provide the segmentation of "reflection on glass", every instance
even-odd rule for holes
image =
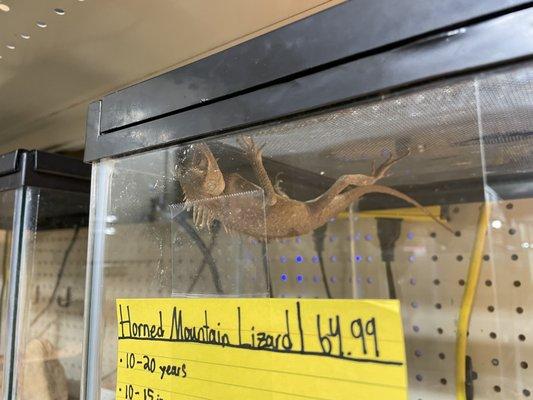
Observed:
[[[89,199],[87,194],[73,193],[45,189],[27,188],[25,199],[25,213],[17,317],[18,326],[16,367],[13,372],[17,386],[17,399],[38,399],[63,400],[79,398],[82,360],[82,344],[85,274],[87,236],[86,229]]]
[[[502,262],[511,247],[516,260],[527,259],[533,240],[528,235],[531,193],[517,183],[533,170],[531,134],[531,65],[525,64],[508,70],[439,82],[382,98],[354,104],[207,139],[96,163],[93,208],[91,263],[94,269],[91,326],[98,349],[91,349],[89,392],[113,396],[116,376],[115,298],[220,295],[293,297],[342,298],[397,298],[401,301],[410,373],[410,387],[412,398],[454,397],[456,324],[477,230],[480,205],[485,202],[487,187],[500,195],[490,201],[501,201],[502,212],[490,229],[508,233],[501,245],[485,246],[483,262]],[[492,377],[499,372],[489,369],[480,348],[486,346],[487,316],[482,317],[494,304],[495,281],[509,278],[495,269],[483,269],[484,291],[479,289],[469,334],[479,342],[468,348],[474,370]],[[499,300],[509,306],[497,319],[516,314],[524,295],[509,296],[507,282]],[[515,363],[516,379],[500,384],[512,398],[528,387]],[[514,214],[507,197],[522,198],[520,211]],[[525,263],[520,282],[517,287],[524,287],[529,269]],[[502,342],[519,356],[518,343]],[[498,357],[503,350],[490,348]]]

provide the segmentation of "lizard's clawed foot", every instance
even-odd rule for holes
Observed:
[[[262,151],[266,144],[266,143],[258,147],[250,136],[242,135],[237,138],[237,142],[241,147],[248,158],[253,159],[260,159],[262,156]]]
[[[387,172],[389,171],[392,166],[404,158],[411,154],[411,150],[407,150],[405,153],[395,158],[393,157],[392,153],[388,156],[386,161],[382,163],[379,167],[376,168],[375,161],[372,162],[372,170],[371,174],[375,181],[383,178],[387,176]]]

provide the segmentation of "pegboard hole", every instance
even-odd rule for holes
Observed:
[[[43,29],[47,27],[47,23],[46,23],[42,21],[38,21],[36,24],[37,27],[42,28],[43,28]]]
[[[440,310],[442,307],[443,306],[439,303],[436,303],[435,306],[435,308]]]
[[[457,255],[456,259],[458,260],[456,261],[460,261],[459,262],[463,260],[463,256],[461,255]]]
[[[436,279],[433,281],[434,285],[438,286],[440,284],[440,280],[438,279]]]
[[[526,336],[523,334],[519,334],[518,337],[519,340],[523,342],[526,340]]]
[[[509,210],[513,209],[514,206],[513,203],[508,203],[506,206],[507,209]]]
[[[486,253],[483,257],[484,262],[485,261],[489,261],[490,260],[490,256],[487,254]]]
[[[498,366],[499,364],[499,360],[495,358],[494,357],[491,361],[492,365],[494,366]]]
[[[523,392],[522,392],[525,397],[528,397],[532,394],[531,393],[528,389],[524,389]]]
[[[512,228],[511,229],[510,228],[508,232],[510,235],[514,235],[516,232],[516,230]]]
[[[498,393],[501,392],[501,387],[497,385],[496,384],[493,388],[494,391]]]
[[[436,232],[431,232],[430,235],[431,238],[436,238],[437,235]]]
[[[457,230],[459,231],[455,231],[455,233],[454,233],[456,237],[460,237],[461,235],[461,231]]]
[[[445,353],[442,353],[442,352],[438,354],[439,359],[444,360],[446,358]]]
[[[442,335],[444,333],[443,329],[439,327],[438,329],[437,327],[437,330],[438,334]]]
[[[524,310],[523,309],[522,307],[518,307],[517,306],[516,311],[518,314],[522,314]]]
[[[526,361],[522,361],[520,364],[521,368],[526,369],[528,368],[528,363]]]
[[[417,374],[415,378],[416,378],[417,381],[422,382],[423,380],[423,376],[421,374]]]
[[[66,14],[65,10],[60,8],[55,8],[54,11],[56,14],[62,16]]]
[[[491,339],[495,339],[497,338],[497,334],[494,332],[490,332],[489,336],[490,336]]]
[[[488,287],[492,286],[492,281],[490,280],[486,280],[485,283],[486,286]]]
[[[458,283],[460,286],[464,286],[465,284],[465,283],[464,279],[460,279],[458,282]]]
[[[518,255],[516,254],[512,254],[511,257],[512,260],[514,261],[518,260]]]
[[[520,287],[521,285],[521,281],[517,280],[513,282],[513,285],[516,287]]]
[[[495,309],[494,306],[490,305],[487,307],[487,310],[490,312],[494,312]]]
[[[447,384],[447,380],[444,378],[442,378],[441,377],[440,382],[442,385],[446,385]]]
[[[433,259],[431,260],[435,262],[438,261],[438,256],[437,255],[433,255],[431,259]]]

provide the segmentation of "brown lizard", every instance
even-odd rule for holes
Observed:
[[[377,168],[373,162],[371,175],[355,174],[343,175],[324,193],[313,200],[301,201],[291,199],[272,183],[263,164],[262,153],[263,146],[258,147],[250,137],[242,136],[238,141],[250,163],[264,194],[264,198],[250,193],[258,190],[257,186],[236,173],[223,174],[209,147],[204,143],[195,143],[185,147],[180,164],[177,168],[177,176],[184,194],[186,208],[193,211],[193,221],[198,228],[209,228],[213,220],[219,220],[227,230],[246,234],[258,239],[270,239],[292,237],[306,234],[321,226],[344,210],[352,203],[368,193],[380,193],[399,198],[416,207],[450,232],[451,228],[408,195],[386,186],[376,185],[377,181],[383,178],[394,164],[409,154],[409,152],[396,158],[390,155],[386,161]],[[259,222],[266,217],[266,226]]]

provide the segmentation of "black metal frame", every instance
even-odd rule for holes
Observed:
[[[384,0],[365,2],[352,0],[192,64],[109,95],[90,105],[87,126],[85,161],[125,155],[266,122],[436,79],[531,58],[533,53],[533,5],[531,1],[507,0],[487,0],[479,3],[465,0],[391,2]]]
[[[55,154],[38,151],[17,150],[0,156],[0,191],[12,190],[24,186],[29,186],[75,192],[90,193],[90,186],[91,168],[79,160]]]

